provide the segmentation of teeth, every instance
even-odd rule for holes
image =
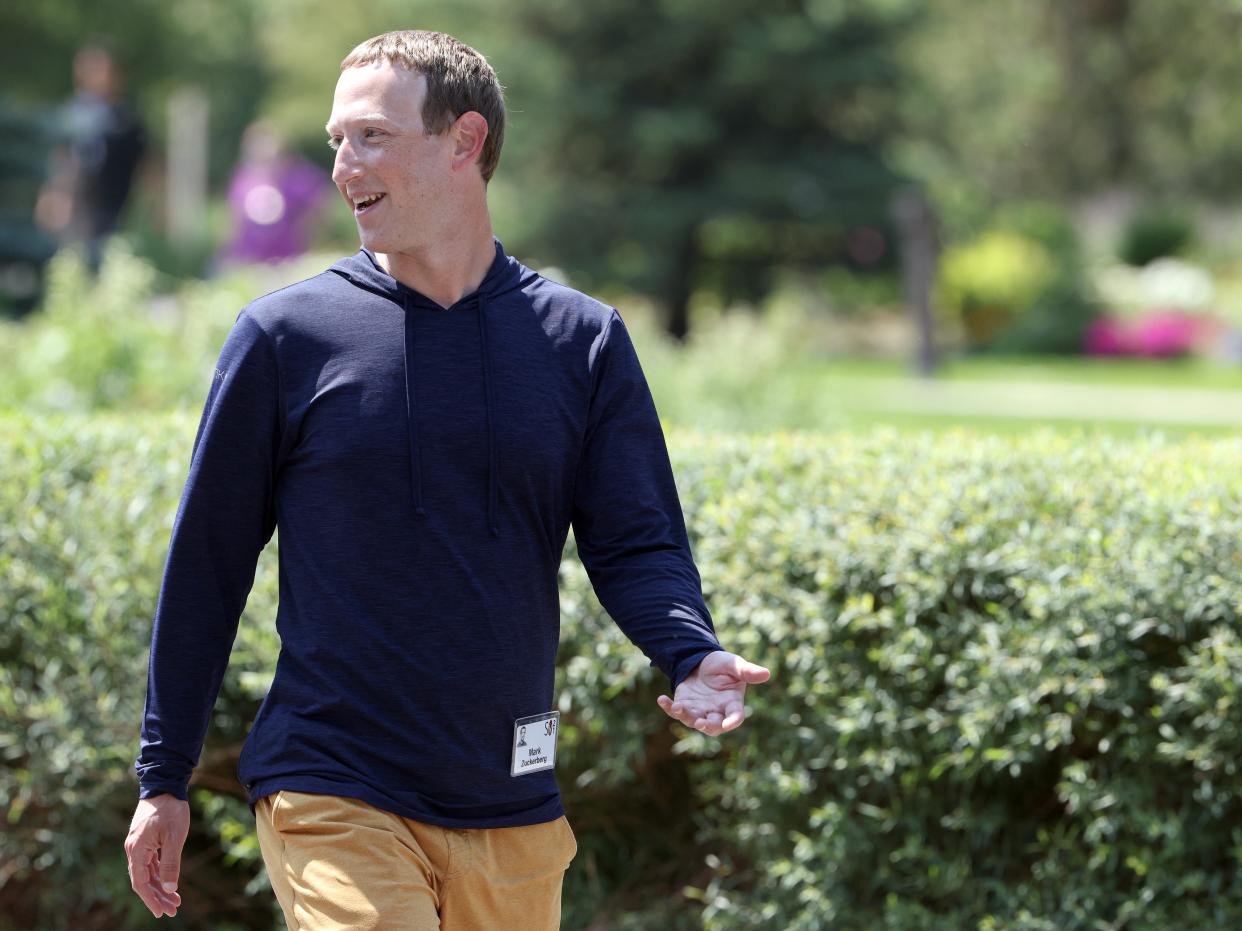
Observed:
[[[367,207],[376,202],[384,195],[380,194],[375,194],[354,201],[356,209],[361,209]]]

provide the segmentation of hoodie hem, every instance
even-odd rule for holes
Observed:
[[[507,804],[485,806],[483,810],[511,808],[511,811],[493,811],[483,814],[447,814],[401,803],[362,784],[306,775],[291,775],[264,779],[252,783],[248,791],[248,805],[253,815],[258,800],[279,790],[331,795],[360,800],[389,813],[420,822],[453,829],[477,829],[526,826],[555,820],[565,814],[559,793],[542,798],[526,799]]]

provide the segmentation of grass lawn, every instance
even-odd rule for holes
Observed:
[[[1198,359],[1164,360],[1021,356],[979,356],[950,359],[942,365],[937,377],[949,381],[1027,381],[1177,388],[1242,389],[1242,366]],[[904,378],[909,372],[909,364],[900,360],[853,358],[843,358],[827,363],[830,368],[842,375]]]
[[[985,357],[949,360],[932,381],[914,377],[904,361],[856,358],[804,359],[772,367],[758,366],[740,376],[736,365],[717,371],[699,361],[681,367],[672,357],[661,360],[666,369],[651,379],[663,417],[674,424],[709,429],[863,429],[880,425],[910,430],[967,428],[992,433],[1015,433],[1037,428],[1129,435],[1154,431],[1176,436],[1237,434],[1242,428],[1242,368],[1200,361],[1061,359]]]

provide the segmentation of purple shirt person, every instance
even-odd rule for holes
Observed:
[[[228,197],[233,221],[232,237],[220,256],[226,264],[276,262],[302,255],[308,249],[315,209],[330,191],[328,175],[308,162],[290,155],[277,131],[268,123],[260,121],[251,125],[242,137],[242,160],[231,179]]]

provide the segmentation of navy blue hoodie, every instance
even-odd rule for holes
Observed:
[[[245,742],[237,772],[251,803],[279,789],[356,797],[401,816],[449,827],[499,827],[549,821],[563,814],[553,770],[510,776],[514,722],[553,709],[554,664],[559,636],[558,567],[571,523],[580,556],[605,610],[675,686],[718,644],[701,591],[657,413],[626,328],[615,310],[520,265],[496,243],[496,256],[480,288],[446,309],[396,281],[364,250],[310,279],[261,298],[242,310],[222,349],[197,432],[187,481],[179,504],[155,615],[138,771],[141,798],[166,793],[185,799],[261,551],[279,526],[279,654],[273,682]]]

